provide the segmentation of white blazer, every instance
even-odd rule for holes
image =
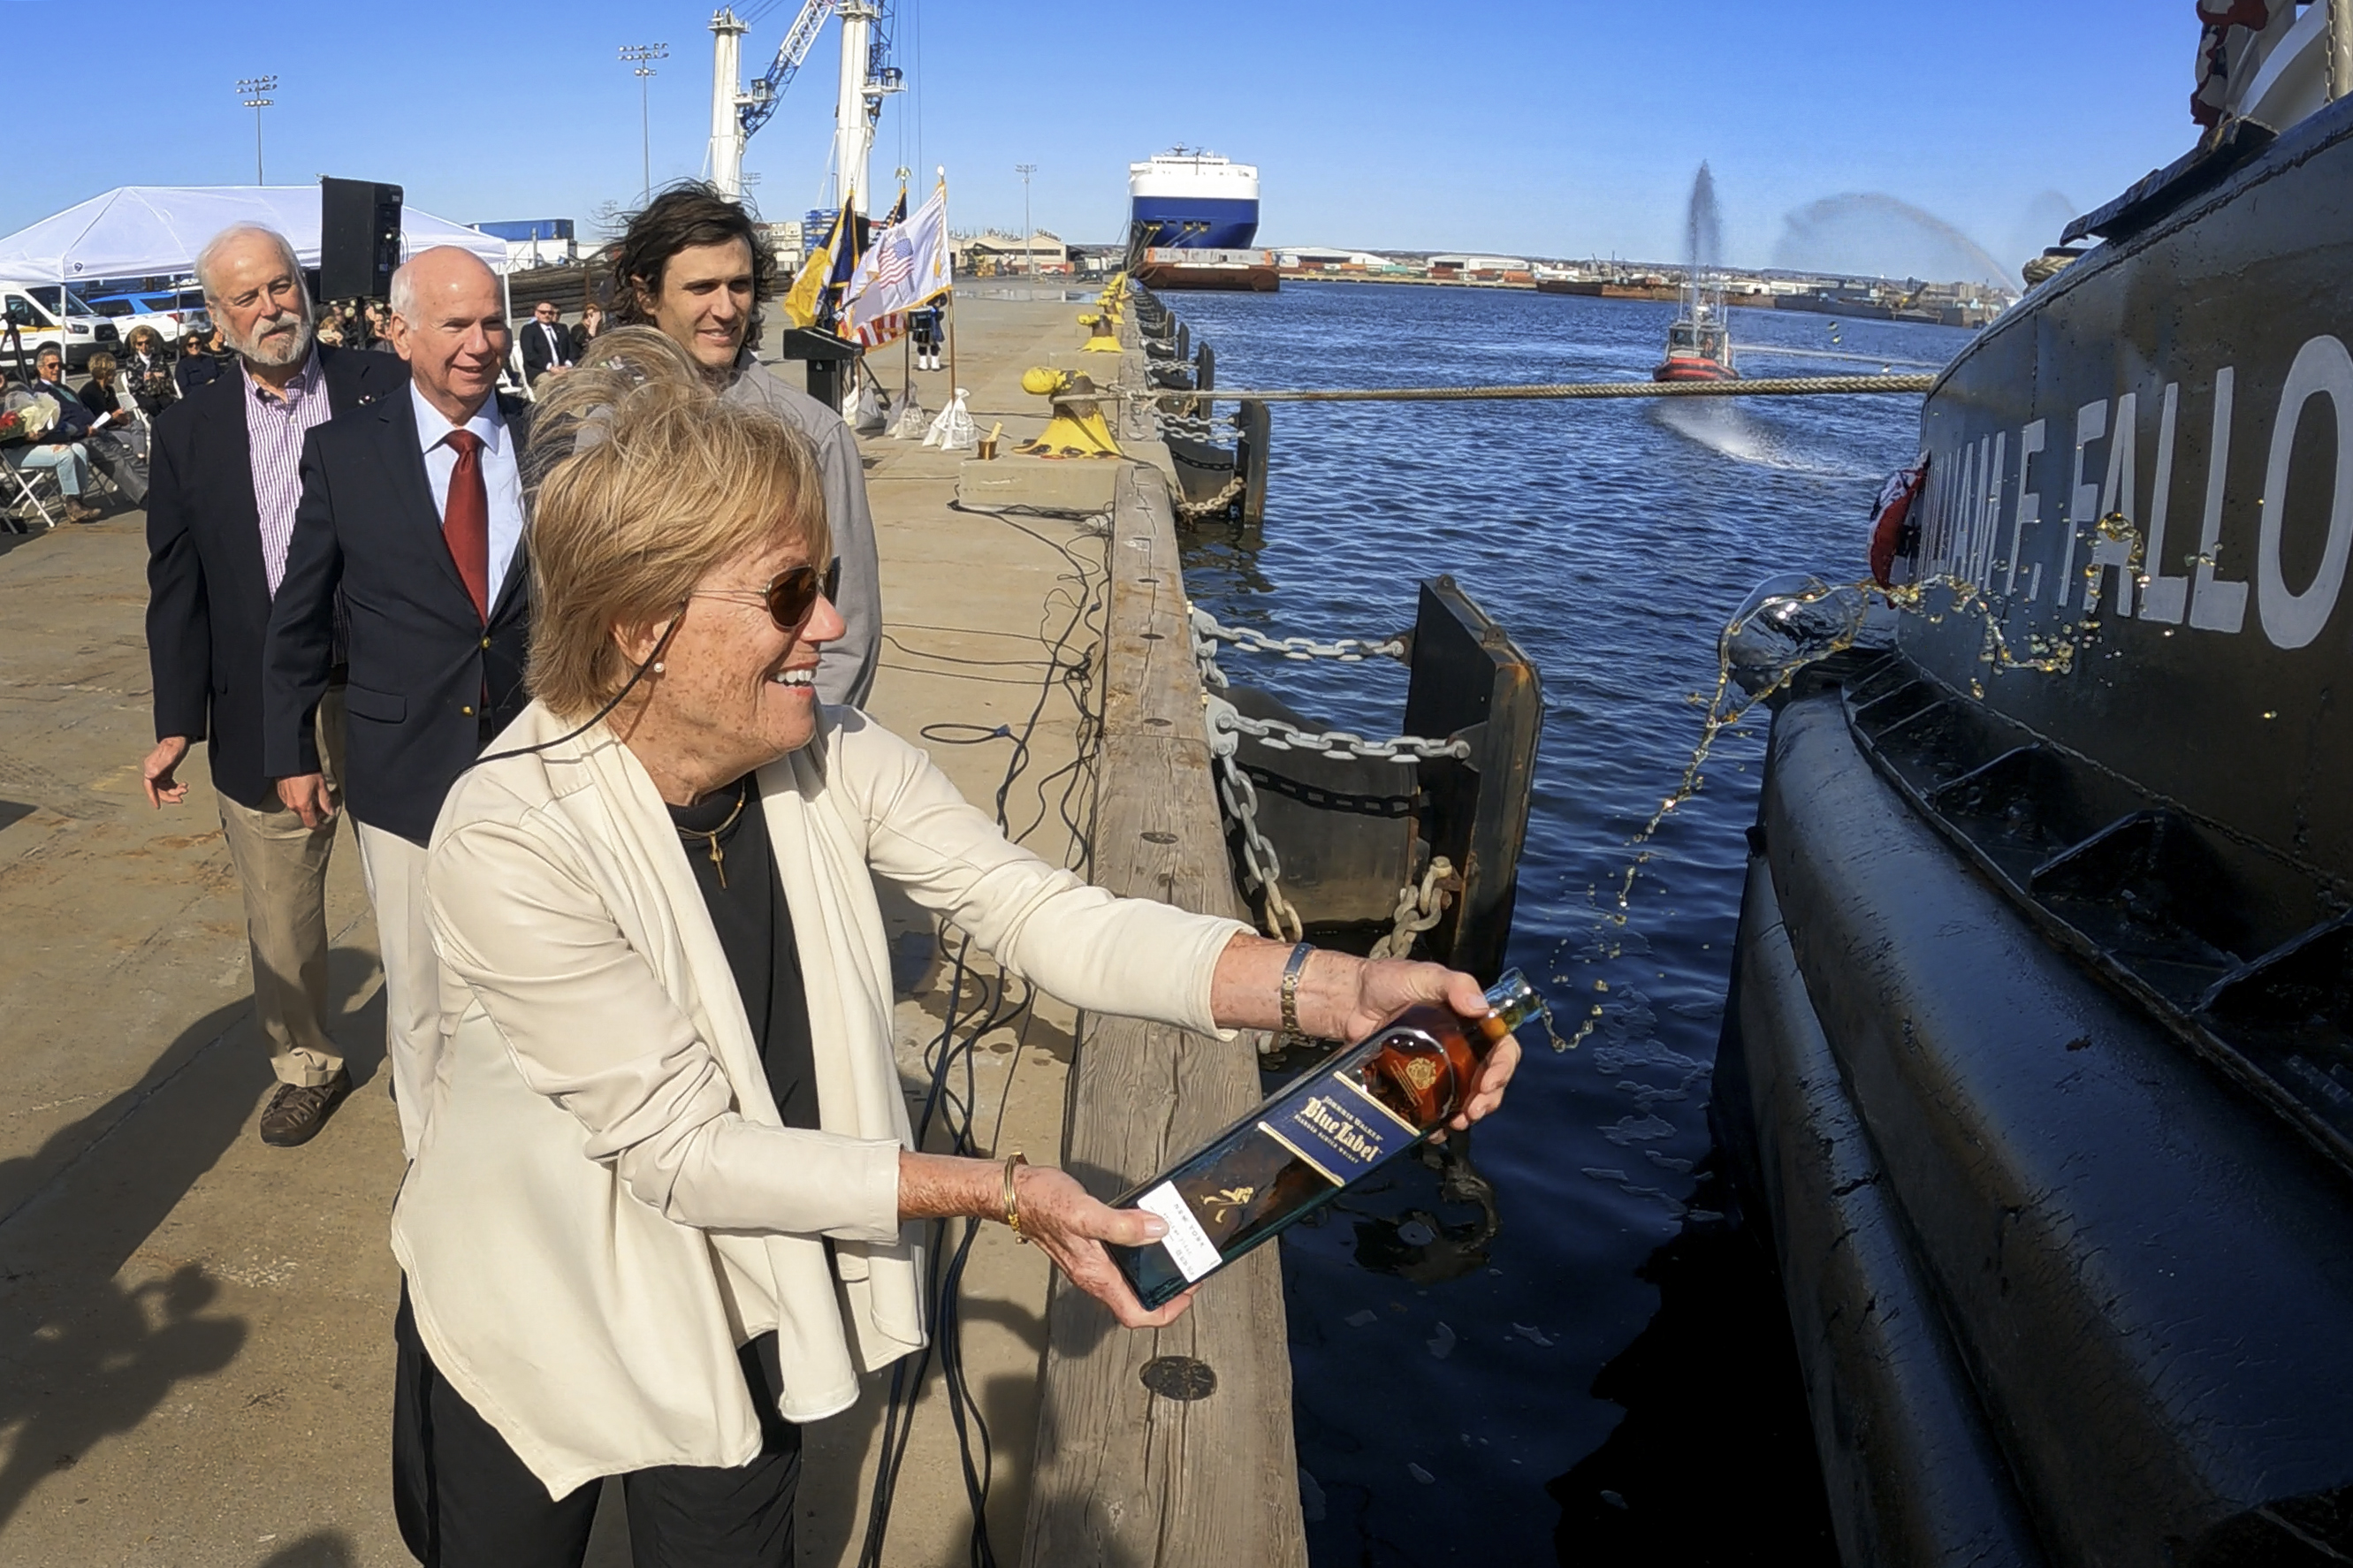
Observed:
[[[918,1228],[897,1218],[898,1157],[912,1131],[892,1052],[891,966],[872,878],[884,877],[971,935],[1007,968],[1082,1009],[1139,1016],[1211,1034],[1210,975],[1240,923],[1111,895],[1012,845],[916,750],[853,709],[826,709],[817,740],[756,775],[806,980],[822,1130],[783,1128],[733,979],[671,819],[644,768],[605,726],[534,755],[486,763],[463,775],[445,804],[429,850],[426,884],[441,971],[444,1047],[418,1150],[396,1205],[391,1235],[423,1341],[438,1368],[558,1498],[594,1478],[661,1465],[737,1467],[758,1452],[760,1429],[734,1352],[754,1334],[777,1332],[786,1418],[808,1422],[852,1405],[859,1378],[924,1343]],[[537,744],[571,728],[533,702],[491,749]]]

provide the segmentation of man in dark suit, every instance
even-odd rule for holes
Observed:
[[[387,359],[314,348],[301,269],[286,239],[267,229],[239,225],[213,238],[197,259],[196,272],[240,362],[155,416],[147,521],[151,600],[147,615],[157,743],[142,768],[150,805],[178,804],[187,792],[175,774],[194,741],[206,741],[226,842],[245,894],[258,1016],[280,1085],[260,1119],[263,1142],[282,1146],[307,1142],[351,1088],[342,1055],[325,1030],[328,938],[322,896],[334,829],[331,815],[308,823],[281,802],[263,764],[262,656],[273,596],[280,587],[300,495],[299,456],[309,430],[386,396],[405,397],[406,367]],[[343,700],[339,681],[322,694],[313,740],[331,778],[340,771]]]
[[[575,350],[571,332],[562,324],[557,306],[553,301],[541,301],[534,309],[533,321],[523,328],[520,336],[526,384],[534,388],[543,374],[567,371],[575,362]]]
[[[283,584],[272,610],[265,660],[263,764],[285,803],[306,822],[325,820],[332,809],[311,721],[329,683],[338,589],[347,607],[350,638],[345,792],[355,824],[384,959],[389,1058],[406,1149],[414,1157],[430,1103],[439,1047],[438,973],[423,895],[424,852],[448,787],[524,705],[529,594],[520,462],[526,405],[502,405],[493,391],[511,342],[496,279],[476,257],[451,247],[421,253],[395,274],[391,292],[393,342],[412,373],[408,391],[311,434],[301,458],[302,493]]]

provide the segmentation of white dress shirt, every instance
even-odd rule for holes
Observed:
[[[494,608],[522,536],[524,519],[518,459],[508,427],[492,394],[464,426],[483,441],[480,463],[487,493],[489,522],[487,601]],[[413,380],[410,390],[427,474],[437,514],[445,518],[448,489],[458,453],[445,440],[457,428],[429,403]]]

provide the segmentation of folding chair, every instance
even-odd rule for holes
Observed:
[[[0,449],[0,475],[5,475],[5,483],[0,483],[0,521],[4,521],[10,531],[22,534],[32,532],[31,521],[37,516],[44,529],[58,527],[58,519],[41,495],[42,486],[55,494],[55,503],[61,512],[65,499],[53,469],[36,469],[28,474],[8,459],[5,449]]]

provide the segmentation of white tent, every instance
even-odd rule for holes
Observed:
[[[211,237],[235,222],[257,223],[286,235],[304,267],[319,265],[321,237],[321,192],[316,185],[291,186],[118,187],[0,239],[0,278],[28,281],[79,281],[188,273],[196,253]],[[438,246],[453,245],[468,249],[502,274],[508,262],[505,241],[406,206],[403,208],[404,256]]]

